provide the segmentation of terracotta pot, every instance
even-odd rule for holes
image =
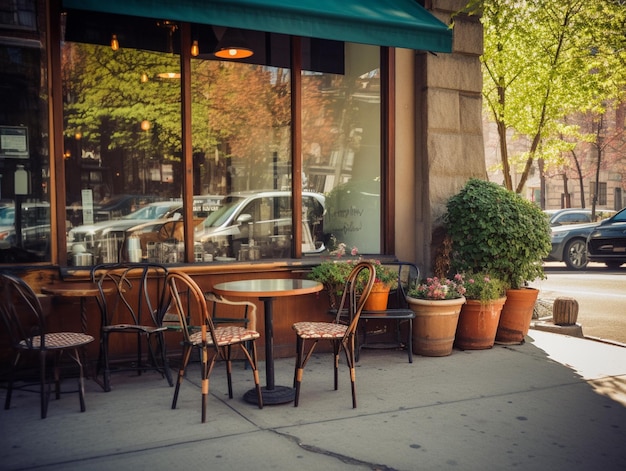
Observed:
[[[521,289],[511,289],[506,291],[506,295],[507,299],[504,305],[501,313],[495,341],[504,344],[519,344],[524,343],[524,339],[528,332],[532,318],[533,310],[540,290],[532,288],[523,288]]]
[[[364,310],[373,311],[381,311],[387,308],[388,299],[390,290],[389,286],[382,283],[375,283],[369,296],[366,301],[364,306]]]
[[[427,300],[407,297],[407,300],[411,309],[415,312],[416,316],[413,323],[413,353],[425,356],[446,356],[451,354],[454,342],[461,307],[465,302],[465,297],[448,300]]]
[[[487,301],[469,300],[462,306],[457,327],[454,345],[458,348],[465,350],[469,350],[488,349],[493,347],[501,313],[506,297],[503,297],[496,300]]]

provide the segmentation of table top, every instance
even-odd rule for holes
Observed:
[[[270,297],[281,297],[314,293],[321,291],[323,289],[323,285],[317,281],[300,279],[251,279],[249,280],[242,280],[219,283],[213,286],[213,291],[219,294],[227,296]]]
[[[98,296],[100,293],[99,288],[97,283],[86,281],[70,281],[66,282],[58,282],[51,284],[41,286],[41,292],[45,294],[68,297]],[[112,292],[115,288],[111,286],[104,286],[102,291],[106,294]]]

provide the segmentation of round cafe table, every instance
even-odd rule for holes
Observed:
[[[265,320],[264,324],[265,332],[266,386],[262,388],[262,393],[264,404],[281,404],[291,402],[295,399],[295,388],[275,385],[275,377],[273,347],[273,300],[277,297],[285,297],[309,294],[318,292],[323,289],[323,285],[317,281],[298,279],[250,279],[218,283],[212,287],[214,292],[227,297],[231,296],[257,298],[263,301],[264,305]],[[256,390],[247,391],[243,398],[248,402],[257,404]]]

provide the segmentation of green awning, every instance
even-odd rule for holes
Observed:
[[[413,0],[170,0],[62,0],[65,8],[214,25],[333,40],[438,52],[452,52],[452,30]]]

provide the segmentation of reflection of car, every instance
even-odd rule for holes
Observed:
[[[127,215],[150,203],[156,202],[161,198],[151,195],[117,195],[104,202],[102,202],[94,207],[94,217],[95,221],[102,221],[114,219]]]
[[[20,216],[21,220],[20,229],[22,241],[18,245],[17,235],[15,225],[15,207],[13,203],[3,204],[0,208],[0,247],[5,248],[12,246],[19,246],[40,256],[45,256],[49,249],[50,239],[50,205],[46,202],[29,203],[31,202],[20,205],[22,210]]]
[[[96,260],[104,263],[117,262],[117,253],[124,239],[126,230],[141,223],[148,221],[170,218],[176,214],[181,218],[182,206],[181,201],[163,201],[149,204],[136,211],[114,220],[98,222],[94,224],[78,226],[70,230],[68,236],[68,251],[75,252],[87,251],[96,254]],[[79,248],[74,247],[75,243]]]
[[[291,193],[287,191],[275,191],[245,192],[233,194],[225,197],[220,208],[209,216],[195,235],[195,240],[202,244],[204,252],[212,253],[216,256],[237,257],[243,243],[260,247],[260,257],[285,257],[290,255],[292,223]],[[324,251],[322,221],[324,210],[324,195],[317,193],[303,191],[302,198],[303,217],[302,232],[302,249],[305,254]]]
[[[597,225],[597,223],[590,223],[586,224],[575,224],[551,227],[551,237],[552,249],[546,260],[564,262],[569,269],[577,270],[584,269],[588,263],[586,245],[587,237]]]
[[[223,260],[269,258],[289,257],[291,250],[292,222],[291,195],[289,191],[276,191],[247,192],[237,193],[224,197],[218,210],[196,224],[194,238],[196,242],[195,252],[197,261],[210,259]],[[155,257],[153,261],[170,262],[180,258],[180,254],[170,257],[171,252],[177,244],[182,250],[182,222],[169,220],[143,224],[128,230],[128,236],[138,236],[141,240],[142,248],[146,245],[149,259]],[[302,249],[304,253],[315,253],[324,251],[322,223],[324,208],[324,195],[305,191],[302,195],[303,218],[302,229]],[[159,247],[155,248],[150,243],[157,243]]]
[[[588,257],[590,261],[605,263],[610,268],[617,268],[626,262],[626,207],[610,218],[603,221],[595,227],[587,239],[587,249]]]

